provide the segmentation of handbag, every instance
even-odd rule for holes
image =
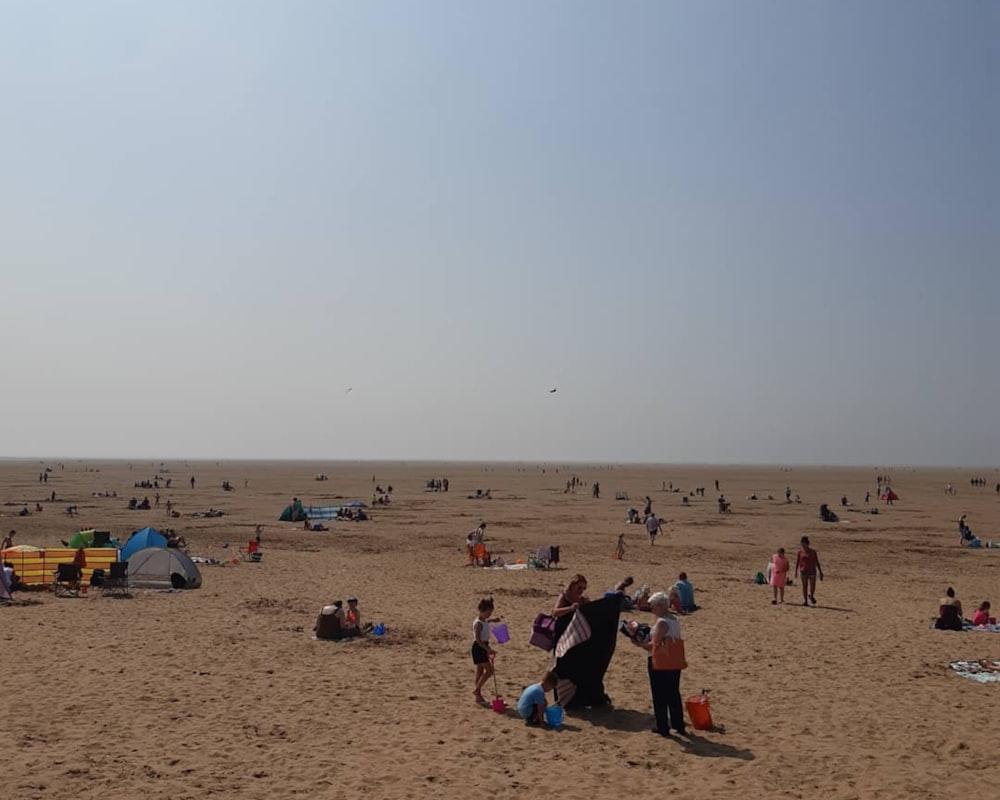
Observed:
[[[680,638],[674,639],[667,637],[661,641],[659,645],[654,644],[652,650],[652,667],[654,671],[682,670],[687,667],[685,653],[684,640]]]
[[[532,632],[528,643],[544,650],[549,651],[553,649],[555,645],[556,618],[547,614],[539,614],[535,619],[532,625]]]

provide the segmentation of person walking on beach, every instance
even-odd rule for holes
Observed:
[[[797,558],[795,570],[795,576],[798,580],[800,573],[802,579],[803,605],[808,606],[810,601],[815,607],[816,603],[815,594],[817,574],[821,582],[823,579],[823,573],[817,552],[811,547],[808,536],[802,536],[800,542],[800,548]]]
[[[190,486],[193,491],[195,484],[195,478],[193,475],[190,479]]]
[[[623,561],[625,552],[625,533],[620,533],[617,542],[615,555],[617,560]]]
[[[3,540],[0,544],[0,551],[6,550],[14,546],[14,538],[16,534],[16,531],[12,529],[9,533]]]
[[[649,536],[651,545],[655,545],[656,536],[661,532],[661,527],[660,520],[653,515],[649,515],[646,519],[645,524],[647,532]]]
[[[769,581],[772,588],[773,599],[772,604],[784,603],[784,593],[787,580],[787,573],[789,569],[789,562],[785,555],[785,549],[779,547],[771,557]]]

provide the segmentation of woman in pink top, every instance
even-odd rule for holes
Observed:
[[[771,555],[771,562],[772,567],[770,577],[770,584],[772,588],[773,595],[772,604],[777,604],[779,596],[782,604],[784,601],[784,593],[787,580],[787,575],[789,568],[789,562],[785,555],[784,548],[778,548],[777,552]]]
[[[986,625],[989,623],[990,601],[983,601],[974,615],[973,620],[973,625],[976,626]]]

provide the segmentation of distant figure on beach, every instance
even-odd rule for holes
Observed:
[[[823,573],[818,554],[811,546],[808,536],[802,536],[800,542],[800,548],[797,558],[795,570],[796,580],[801,575],[802,581],[803,605],[808,606],[810,602],[816,606],[815,591],[817,574],[821,582],[823,578]]]
[[[870,499],[870,492],[866,491],[864,499],[864,503],[868,506]]]
[[[982,626],[990,623],[990,611],[991,605],[989,601],[983,601],[973,616],[973,626]]]
[[[643,513],[644,517],[649,517],[652,513],[652,502],[650,497],[646,495],[645,500],[645,505]]]
[[[719,481],[717,479],[714,481],[715,487],[715,489],[718,493],[719,489]]]
[[[594,499],[599,499],[600,495],[600,483],[595,481],[592,488],[592,495]]]
[[[790,487],[786,486],[785,495],[785,497],[786,503],[790,504],[792,502],[791,497],[791,491]]]
[[[0,551],[6,550],[14,546],[14,538],[16,534],[16,530],[11,529],[5,538],[0,543]]]
[[[193,475],[190,479],[190,488],[193,490],[195,486],[195,478]]]
[[[963,614],[961,601],[956,598],[955,591],[952,587],[948,587],[944,597],[939,600],[939,610],[938,617],[935,622],[934,627],[941,630],[954,630],[961,631],[963,628]]]
[[[624,559],[625,549],[625,533],[620,533],[617,541],[615,554],[618,561],[622,561]]]
[[[772,604],[784,603],[784,593],[787,582],[787,575],[790,565],[786,557],[784,548],[779,547],[776,552],[772,554],[769,573],[769,582],[773,593]]]

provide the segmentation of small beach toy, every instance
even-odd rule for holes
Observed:
[[[373,635],[377,636],[381,636],[385,634],[385,627],[384,623],[380,622],[374,626],[372,631]]]
[[[500,623],[493,627],[493,633],[498,643],[501,644],[507,643],[510,639],[508,627],[506,623]]]
[[[707,690],[703,690],[701,694],[688,698],[685,702],[686,709],[693,725],[696,730],[711,730],[714,726],[710,711],[709,701],[707,695]]]
[[[546,707],[544,714],[546,722],[550,727],[559,728],[563,722],[563,708],[558,705],[551,705]]]
[[[503,698],[498,696],[493,699],[491,704],[493,711],[500,714],[504,713],[506,709],[505,702]]]
[[[86,585],[82,585],[80,589],[80,594],[85,597],[88,593],[88,588]]]

